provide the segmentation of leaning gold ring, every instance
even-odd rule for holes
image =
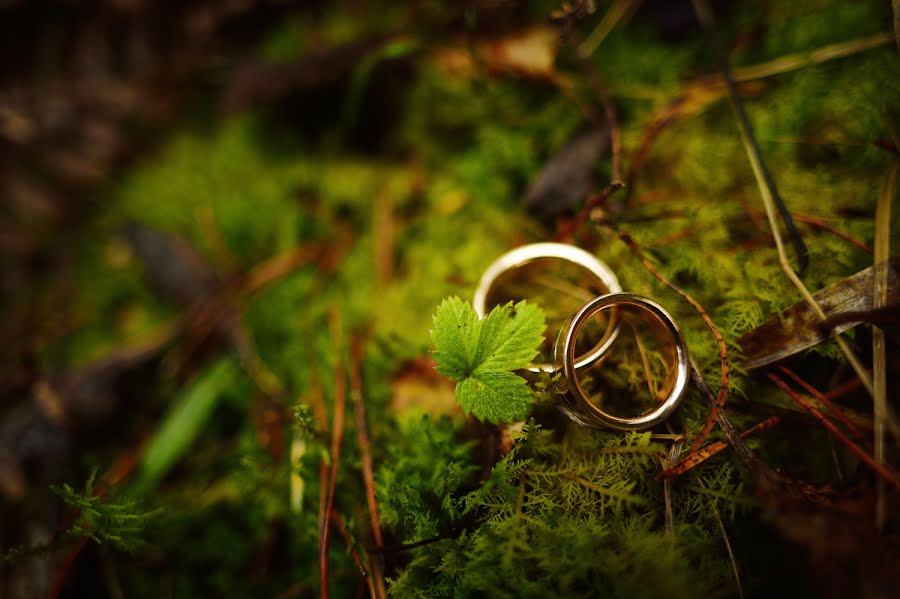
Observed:
[[[559,243],[536,243],[518,247],[502,255],[491,264],[482,276],[474,297],[473,307],[480,318],[484,318],[490,310],[487,304],[489,294],[500,276],[513,269],[524,266],[539,259],[552,258],[572,263],[587,270],[610,292],[620,292],[621,288],[616,276],[607,265],[585,250],[571,245]],[[591,365],[603,356],[616,339],[619,329],[617,323],[612,322],[604,338],[588,353],[574,361],[574,368],[581,368]],[[553,363],[531,364],[526,370],[536,373],[541,372],[555,373],[560,369]]]

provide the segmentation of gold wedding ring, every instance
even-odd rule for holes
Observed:
[[[622,430],[637,430],[651,427],[663,421],[671,415],[680,403],[686,389],[689,376],[689,356],[686,344],[675,322],[664,308],[651,299],[631,293],[612,293],[591,299],[576,313],[564,334],[561,360],[568,391],[570,410],[564,410],[571,418],[580,424],[600,428],[607,427]],[[626,307],[637,308],[664,330],[675,352],[675,374],[670,387],[663,392],[664,398],[655,409],[634,417],[621,417],[604,410],[588,397],[579,380],[578,366],[575,362],[576,340],[584,325],[600,311]]]
[[[537,243],[518,247],[502,255],[491,264],[482,276],[474,297],[473,307],[480,318],[484,318],[493,306],[488,306],[488,300],[502,276],[536,262],[549,259],[567,262],[587,271],[594,280],[594,286],[606,293],[621,291],[618,279],[608,266],[591,254],[580,248],[571,245],[558,243]],[[613,343],[618,333],[618,327],[611,323],[603,339],[599,342],[586,354],[578,357],[575,363],[577,369],[593,363],[600,358]],[[556,372],[557,366],[551,363],[538,363],[530,365],[527,369],[532,372]]]
[[[689,357],[685,342],[675,322],[665,309],[652,299],[622,291],[617,278],[609,267],[590,253],[571,245],[556,243],[538,243],[518,247],[502,255],[488,267],[481,279],[474,297],[474,308],[480,318],[484,318],[492,306],[503,301],[491,301],[503,279],[534,263],[552,260],[575,265],[589,274],[591,281],[587,288],[581,288],[581,293],[589,298],[559,331],[554,363],[533,363],[526,368],[530,372],[562,373],[567,388],[568,406],[561,409],[574,420],[585,426],[632,430],[648,428],[662,422],[676,409],[684,394],[689,376]],[[591,400],[578,376],[596,365],[609,366],[608,353],[619,334],[622,325],[619,313],[623,310],[637,311],[655,328],[664,332],[673,351],[675,367],[674,374],[659,393],[658,405],[632,417],[615,415]],[[577,348],[579,338],[588,323],[605,311],[609,312],[601,338],[586,350]],[[560,291],[566,289],[559,283]]]

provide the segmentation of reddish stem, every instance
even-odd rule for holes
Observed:
[[[801,396],[775,374],[767,373],[768,378],[791,397],[793,401],[809,413],[825,428],[830,432],[865,464],[898,490],[900,490],[900,479],[893,473],[877,462],[870,455],[851,440]]]
[[[331,467],[328,484],[328,491],[325,507],[324,523],[330,522],[333,514],[336,482],[340,463],[340,452],[343,435],[345,415],[346,388],[345,375],[342,359],[341,331],[340,312],[335,308],[330,311],[329,315],[332,343],[337,359],[335,370],[336,376],[335,382],[333,424],[332,428]],[[328,555],[330,526],[325,523],[320,531],[320,589],[322,599],[328,599]]]
[[[844,413],[832,402],[823,394],[788,368],[783,366],[779,369],[797,384],[801,386],[804,390],[823,404],[835,418],[851,431],[858,440],[864,440],[865,436],[858,426],[848,419]]]

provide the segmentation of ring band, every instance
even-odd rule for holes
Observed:
[[[665,309],[651,299],[631,293],[611,293],[592,299],[579,309],[565,334],[564,353],[562,357],[563,368],[573,409],[566,411],[571,418],[584,425],[598,427],[608,427],[621,430],[635,430],[648,428],[663,421],[676,409],[684,394],[689,376],[689,359],[686,344],[675,322]],[[577,378],[577,370],[581,365],[575,361],[575,347],[577,337],[583,325],[600,310],[623,305],[641,308],[662,325],[671,336],[675,349],[677,366],[675,380],[671,393],[659,407],[651,412],[635,418],[624,418],[615,416],[603,411],[588,399]]]
[[[610,293],[622,292],[617,278],[609,267],[587,251],[571,245],[558,243],[537,243],[518,247],[502,255],[490,265],[481,278],[474,297],[473,306],[480,319],[488,314],[487,299],[490,291],[496,281],[503,273],[542,258],[556,258],[573,263],[587,270],[597,278]],[[596,362],[614,342],[619,330],[616,324],[603,341],[588,354],[577,360],[573,359],[575,368],[581,368]],[[555,372],[559,369],[553,364],[535,364],[526,369],[532,372]]]

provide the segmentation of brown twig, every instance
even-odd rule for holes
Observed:
[[[324,521],[320,533],[319,561],[320,565],[320,596],[324,599],[328,598],[328,562],[329,534],[330,526],[324,523],[331,522],[334,506],[336,482],[340,463],[340,453],[343,436],[345,414],[346,392],[346,383],[342,355],[343,350],[340,314],[339,309],[333,308],[329,313],[329,324],[333,348],[337,357],[335,368],[335,375],[334,406],[332,432],[332,441],[330,457],[331,465],[328,480],[328,491],[325,506]]]
[[[624,187],[621,183],[610,183],[601,192],[590,197],[578,213],[571,219],[563,223],[555,237],[556,241],[564,241],[572,238],[581,224],[587,222],[592,211],[599,206],[603,205],[610,196],[615,192]]]
[[[875,472],[884,480],[900,491],[900,479],[883,465],[876,462],[874,458],[852,441],[799,394],[772,372],[766,374],[770,380],[789,395],[791,399],[816,419],[819,423],[852,452],[865,464]]]
[[[834,400],[844,396],[862,386],[862,381],[858,378],[852,378],[828,391],[823,395],[829,400]]]
[[[346,528],[344,520],[338,512],[332,512],[331,523],[337,530],[345,542],[349,550],[352,559],[364,578],[369,589],[371,597],[379,597],[375,593],[372,579],[369,575],[364,565],[353,541]]]
[[[278,254],[261,262],[253,267],[247,274],[243,276],[239,286],[240,295],[251,295],[266,285],[294,271],[299,267],[312,262],[316,262],[328,252],[328,247],[318,244],[305,244],[296,247],[286,252]]]
[[[692,381],[700,391],[701,397],[707,404],[711,411],[716,413],[716,420],[738,457],[751,472],[759,479],[765,477],[771,479],[775,478],[775,473],[763,462],[755,456],[727,417],[725,411],[720,409],[716,412],[717,403],[715,395],[709,387],[700,372],[695,362],[691,360],[690,372]]]
[[[837,228],[818,217],[810,215],[793,212],[792,214],[795,221],[805,224],[813,228],[826,231],[850,243],[864,252],[871,254],[873,253],[873,248],[852,236],[848,233]],[[764,215],[764,212],[758,212],[759,215]]]
[[[358,441],[362,458],[363,476],[369,512],[370,523],[374,544],[378,547],[383,545],[382,531],[380,529],[373,471],[373,463],[371,452],[363,394],[363,387],[361,371],[363,348],[363,337],[356,335],[351,341],[350,366],[351,396],[355,415]],[[380,567],[374,562],[372,568],[375,581],[374,586],[377,591],[376,597],[382,597],[386,596]]]
[[[664,276],[645,256],[637,242],[627,233],[623,231],[610,221],[602,219],[594,221],[600,225],[606,226],[613,230],[652,275],[662,283],[674,291],[692,306],[701,317],[717,342],[720,359],[720,370],[721,374],[720,387],[714,408],[710,413],[700,434],[691,445],[688,453],[693,453],[698,449],[708,435],[719,413],[723,408],[728,391],[729,376],[728,355],[726,344],[722,335],[704,308],[691,296]]]
[[[584,61],[584,70],[588,81],[597,98],[603,107],[610,133],[611,151],[611,178],[610,185],[620,187],[624,185],[621,173],[621,130],[612,100],[598,70],[592,61]]]
[[[860,441],[864,442],[865,438],[864,433],[845,415],[841,409],[832,402],[823,394],[787,367],[781,366],[780,371],[787,376],[828,409],[836,419],[853,433]]]
[[[695,468],[705,461],[721,452],[729,446],[729,442],[725,441],[716,441],[694,452],[689,454],[662,472],[661,476],[665,479],[676,477],[681,475]],[[781,421],[781,417],[776,415],[771,417],[740,433],[740,438],[745,438],[774,426]]]
[[[323,456],[320,462],[320,483],[319,506],[318,516],[319,532],[319,548],[321,549],[324,536],[325,526],[325,518],[327,506],[328,494],[328,465],[327,461]]]

